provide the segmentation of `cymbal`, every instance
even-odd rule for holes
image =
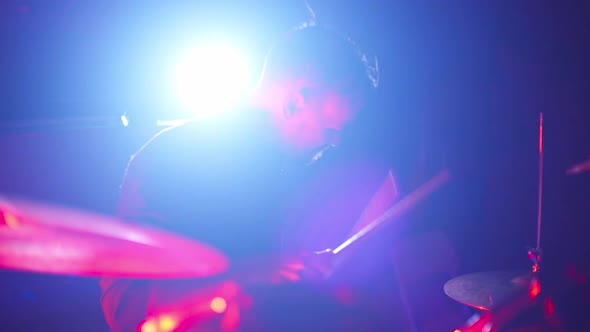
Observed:
[[[482,272],[469,274],[457,277],[448,281],[444,286],[445,293],[451,298],[462,304],[483,310],[491,310],[497,305],[501,304],[515,296],[528,291],[531,279],[531,271],[516,270],[514,271],[502,271]]]
[[[127,223],[103,215],[41,203],[23,199],[0,196],[0,268],[54,274],[140,278],[195,278],[212,276],[226,271],[229,264],[225,256],[212,247],[175,234],[136,224]]]

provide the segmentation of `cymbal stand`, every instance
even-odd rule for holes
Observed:
[[[544,163],[544,121],[543,114],[541,111],[539,121],[539,167],[538,190],[538,203],[537,224],[537,228],[536,247],[528,250],[528,256],[532,263],[532,272],[535,273],[539,272],[540,268],[540,263],[542,254],[541,245],[542,212],[543,185]]]

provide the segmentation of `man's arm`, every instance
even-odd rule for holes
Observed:
[[[106,320],[114,332],[137,331],[137,327],[147,316],[151,312],[157,309],[158,304],[165,305],[185,295],[196,287],[196,281],[153,281],[130,279],[104,278],[99,282],[102,290],[101,303]],[[161,188],[157,188],[158,177],[164,176],[169,171],[163,168],[159,158],[164,158],[166,145],[161,142],[162,134],[168,135],[167,129],[153,138],[134,155],[128,163],[120,190],[120,196],[117,214],[119,218],[131,222],[135,222],[165,229],[168,222],[163,214],[156,210],[152,201]]]
[[[109,326],[116,332],[137,331],[138,324],[145,318],[148,311],[148,306],[150,291],[148,282],[129,279],[101,278],[100,285],[102,290],[101,303],[106,320]],[[120,190],[120,196],[117,214],[122,219],[148,223],[154,220],[144,220],[160,218],[154,213],[150,213],[145,196],[147,171],[147,162],[144,157],[144,150],[152,143],[153,139],[136,154],[132,156],[127,166]]]

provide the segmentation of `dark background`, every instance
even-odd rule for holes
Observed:
[[[384,144],[389,144],[401,179],[411,189],[442,167],[449,167],[454,175],[453,183],[422,206],[416,219],[425,228],[443,230],[451,238],[460,257],[463,272],[527,266],[526,247],[535,245],[538,179],[538,120],[540,111],[545,115],[545,183],[543,244],[548,265],[558,270],[574,262],[585,262],[589,254],[587,242],[590,175],[566,176],[564,170],[590,156],[589,87],[590,26],[589,9],[582,1],[415,1],[377,2],[320,0],[310,1],[319,19],[344,29],[380,58],[381,77],[380,108],[387,112],[392,135]],[[28,1],[6,0],[0,2],[0,192],[19,194],[107,213],[114,212],[118,187],[127,159],[157,128],[148,124],[153,118],[183,114],[159,90],[162,54],[156,52],[203,30],[226,28],[229,19],[260,57],[276,32],[287,28],[307,17],[304,5],[298,1],[116,1],[32,0]],[[4,271],[0,275],[1,320],[24,331],[26,326],[45,326],[45,330],[108,331],[99,311],[97,280],[71,277],[52,277]],[[127,128],[120,126],[117,119],[124,111],[138,121]]]

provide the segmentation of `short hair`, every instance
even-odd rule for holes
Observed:
[[[304,23],[292,29],[278,39],[267,54],[264,65],[263,78],[268,71],[279,75],[295,75],[306,70],[312,70],[318,79],[328,83],[343,84],[343,89],[351,89],[363,93],[371,91],[377,88],[379,82],[377,57],[371,58],[361,51],[360,47],[350,38],[327,26]]]

